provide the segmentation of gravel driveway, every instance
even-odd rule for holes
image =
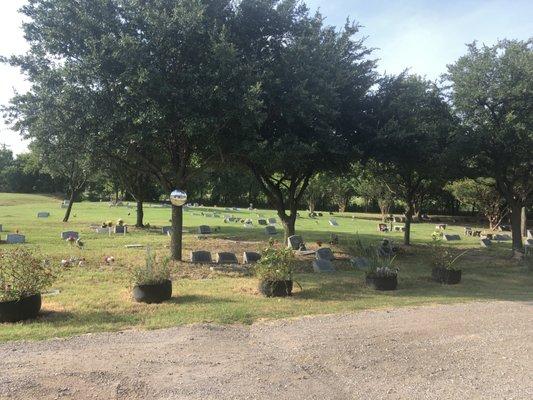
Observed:
[[[533,399],[533,385],[531,352],[533,345],[533,303],[507,302],[486,302],[396,309],[285,320],[241,326],[195,325],[161,330],[95,334],[32,343],[16,342],[0,345],[0,399],[7,399],[274,399]]]

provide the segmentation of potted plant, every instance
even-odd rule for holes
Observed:
[[[274,247],[273,242],[271,242],[268,248],[263,251],[260,259],[255,266],[255,273],[259,280],[259,291],[267,297],[283,297],[292,295],[293,281],[292,277],[294,261],[294,255],[291,249],[282,247],[278,248]]]
[[[55,279],[55,272],[47,261],[37,256],[29,249],[22,247],[6,250],[0,250],[0,322],[15,322],[28,319],[35,318],[38,314],[41,308],[41,295],[42,291],[49,287]]]
[[[377,252],[371,257],[369,270],[366,274],[366,285],[376,290],[381,290],[385,291],[397,289],[397,277],[399,269],[393,266],[393,264],[395,257],[385,256],[380,256]]]
[[[169,258],[165,258],[161,260],[156,260],[156,255],[151,252],[150,248],[147,248],[145,265],[134,268],[132,272],[133,293],[133,297],[137,302],[152,303],[160,303],[171,298],[172,294],[172,283],[170,279]]]
[[[456,284],[460,283],[462,275],[462,271],[455,267],[455,263],[469,251],[467,250],[457,255],[456,255],[448,248],[442,247],[440,240],[433,239],[433,257],[434,257],[432,273],[432,279],[437,282],[445,284]]]

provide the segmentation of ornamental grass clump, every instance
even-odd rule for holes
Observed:
[[[150,248],[147,248],[145,260],[145,265],[136,267],[132,269],[131,279],[133,286],[138,285],[152,285],[164,282],[170,279],[170,269],[169,265],[170,261],[169,257],[158,260],[155,252],[152,252]]]
[[[466,250],[458,254],[448,247],[442,246],[442,240],[434,237],[432,243],[432,251],[433,267],[438,268],[458,271],[460,269],[454,264],[467,253],[470,251]]]
[[[4,249],[0,250],[0,302],[15,301],[31,296],[39,294],[48,289],[57,277],[57,269],[53,268],[49,262],[36,254],[28,248],[20,247],[10,249]]]

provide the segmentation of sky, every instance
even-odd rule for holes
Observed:
[[[376,49],[372,57],[379,60],[378,69],[380,73],[396,74],[407,68],[412,72],[425,76],[429,79],[436,79],[446,71],[446,65],[452,63],[466,52],[465,44],[477,41],[491,46],[499,39],[516,39],[525,40],[533,36],[533,1],[529,0],[307,0],[306,3],[312,11],[319,10],[325,18],[326,24],[342,27],[348,17],[361,25],[360,35],[367,37],[366,46]],[[26,1],[22,0],[0,0],[0,55],[22,54],[27,48],[21,29],[22,18],[17,11]],[[0,65],[0,105],[6,105],[16,90],[23,93],[30,87],[17,69],[4,65]],[[7,125],[0,121],[0,144],[4,144],[17,154],[25,151],[27,143],[21,140],[17,133],[11,131]]]

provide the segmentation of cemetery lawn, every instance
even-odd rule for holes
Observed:
[[[173,263],[173,299],[157,306],[132,302],[128,271],[131,267],[144,262],[144,249],[125,249],[126,244],[150,245],[160,255],[167,255],[169,237],[160,233],[160,226],[169,225],[170,209],[145,205],[145,223],[152,225],[151,229],[132,229],[126,236],[97,234],[90,226],[121,218],[129,225],[135,224],[135,207],[110,207],[105,203],[82,202],[74,204],[70,223],[61,222],[64,210],[59,207],[60,200],[50,196],[0,193],[0,222],[3,226],[2,239],[8,234],[17,231],[26,236],[26,246],[35,249],[58,265],[63,258],[84,257],[86,265],[63,269],[51,292],[43,297],[43,307],[40,317],[34,321],[12,324],[0,324],[0,341],[42,339],[94,332],[130,329],[153,329],[193,323],[251,323],[258,320],[294,317],[308,315],[353,312],[359,310],[428,304],[492,300],[533,301],[533,275],[527,264],[511,259],[510,242],[495,243],[490,249],[480,248],[478,238],[466,238],[463,233],[463,225],[449,222],[447,233],[461,234],[461,241],[444,243],[454,249],[472,249],[458,264],[463,271],[463,280],[459,285],[445,286],[430,281],[431,252],[428,246],[436,223],[414,224],[412,228],[413,245],[395,259],[400,269],[398,290],[394,292],[377,292],[364,287],[364,272],[354,270],[347,260],[355,254],[352,247],[357,231],[363,240],[378,243],[384,236],[401,244],[402,233],[380,233],[375,230],[380,217],[374,214],[334,213],[339,226],[329,226],[327,213],[315,220],[302,211],[296,228],[310,248],[317,249],[316,241],[321,239],[326,247],[331,233],[338,233],[340,244],[332,247],[338,260],[334,261],[337,272],[330,274],[312,273],[311,263],[312,257],[300,258],[295,280],[302,286],[303,292],[297,286],[293,298],[269,299],[258,295],[256,278],[240,273],[223,273],[211,271],[208,265],[194,265],[187,262]],[[259,251],[267,245],[268,239],[263,227],[257,225],[257,213],[270,217],[277,217],[272,210],[247,211],[226,211],[222,208],[195,209],[184,212],[184,229],[191,232],[184,234],[184,259],[188,260],[190,250],[226,251],[234,251],[241,261],[243,251]],[[86,247],[82,250],[72,247],[60,239],[60,231],[78,230]],[[234,223],[224,224],[221,217],[225,214],[254,219],[254,227],[249,229]],[[196,239],[196,227],[203,224],[221,228],[206,240]],[[219,218],[201,216],[202,211],[218,212]],[[37,211],[50,211],[50,217],[37,219]],[[115,263],[106,266],[103,259],[107,256],[115,257]],[[1,242],[2,249],[14,246]],[[276,238],[283,240],[282,231]]]

